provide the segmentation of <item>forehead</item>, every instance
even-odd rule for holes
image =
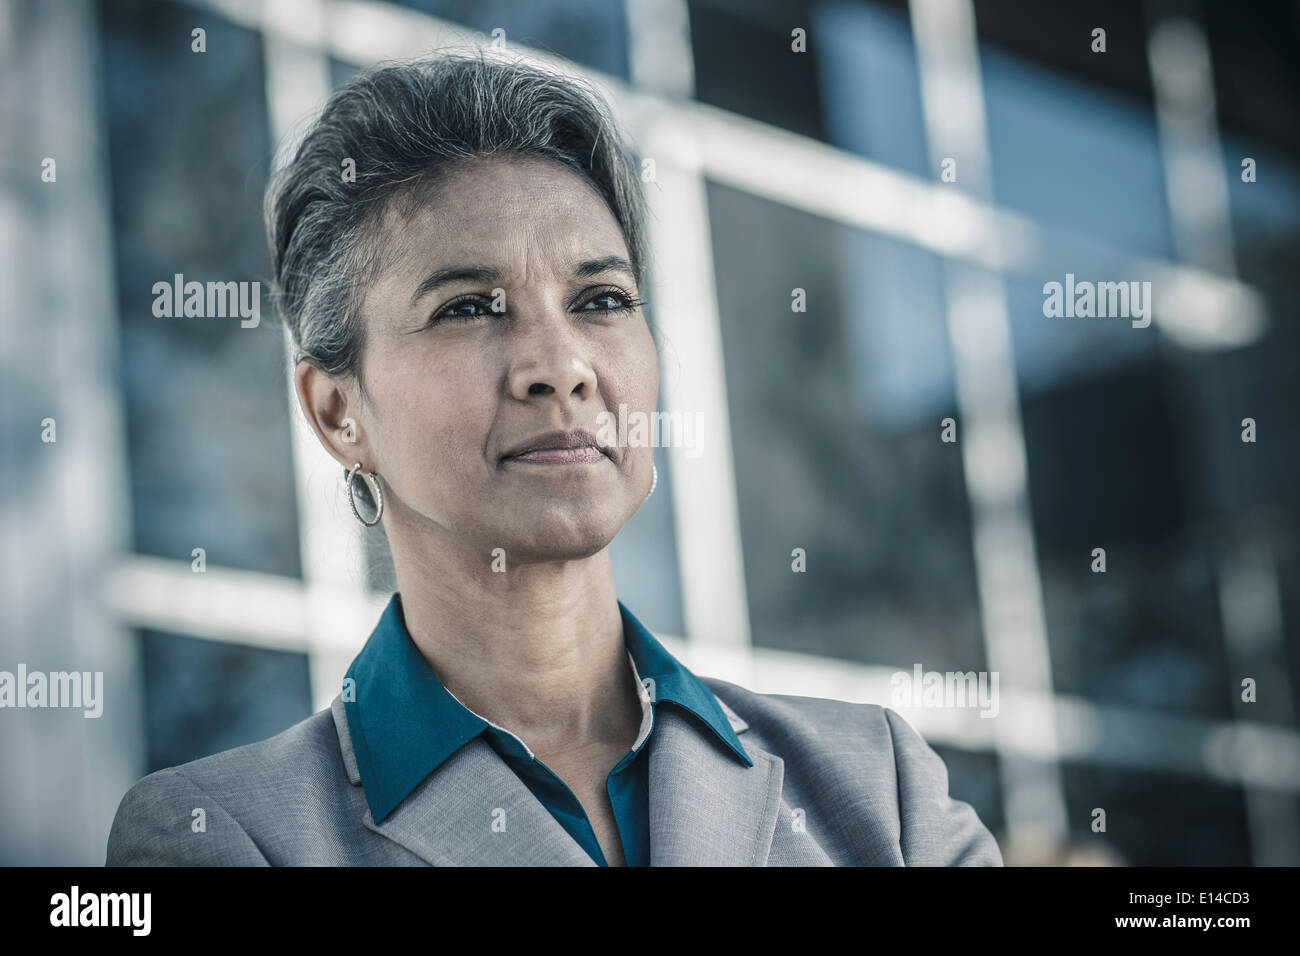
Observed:
[[[379,236],[387,266],[380,274],[397,277],[438,264],[483,264],[507,270],[523,264],[531,268],[556,268],[598,255],[627,254],[626,245],[616,219],[601,196],[582,177],[557,162],[535,157],[482,157],[459,165],[440,177],[436,183],[389,203],[382,213]]]

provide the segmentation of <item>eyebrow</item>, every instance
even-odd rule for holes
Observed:
[[[574,269],[574,277],[588,278],[612,271],[620,271],[625,273],[630,277],[635,278],[635,274],[630,263],[625,258],[615,255],[610,255],[580,262]]]
[[[500,277],[499,271],[493,268],[484,266],[454,266],[438,269],[428,275],[417,287],[410,301],[411,306],[415,305],[419,300],[439,286],[459,281],[482,282],[491,282],[498,281]]]
[[[422,298],[440,286],[460,281],[477,282],[493,282],[501,280],[501,272],[495,268],[486,266],[452,266],[438,269],[429,274],[417,287],[410,301],[412,308]],[[583,261],[574,266],[573,275],[578,278],[591,278],[607,272],[616,271],[623,272],[635,279],[635,273],[629,261],[621,256],[611,255]]]

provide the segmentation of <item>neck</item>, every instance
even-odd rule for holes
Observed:
[[[536,754],[557,756],[601,748],[627,747],[633,741],[641,720],[639,696],[629,664],[607,548],[583,559],[512,565],[503,573],[493,571],[486,555],[429,555],[402,548],[394,541],[394,563],[406,626],[418,650],[446,688],[469,709],[518,735]]]

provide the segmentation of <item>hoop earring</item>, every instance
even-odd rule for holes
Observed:
[[[357,475],[361,473],[362,462],[358,461],[351,470],[345,469],[345,474],[349,501],[351,509],[358,520],[367,527],[373,527],[379,524],[382,516],[384,505],[381,489],[378,480],[378,475],[374,472],[362,475],[372,493],[377,505],[377,512],[373,521],[366,521],[361,515],[357,507],[354,494],[354,483]]]
[[[648,500],[652,496],[657,485],[658,476],[657,473],[657,468],[652,462],[652,483],[650,491],[648,492],[645,500]]]

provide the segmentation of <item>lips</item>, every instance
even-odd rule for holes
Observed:
[[[572,464],[594,462],[609,457],[605,449],[598,444],[593,433],[585,429],[557,430],[538,435],[519,443],[508,450],[502,457],[502,461],[512,460],[538,463],[561,464]]]

